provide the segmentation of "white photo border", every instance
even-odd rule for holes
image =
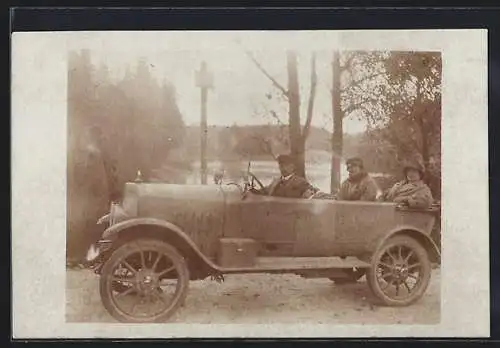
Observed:
[[[12,39],[12,225],[13,338],[158,338],[193,337],[488,337],[490,329],[488,171],[487,29],[460,30],[362,30],[243,32],[228,31],[184,32],[38,32],[14,33]],[[436,325],[319,325],[302,324],[242,325],[165,324],[145,325],[91,323],[78,324],[65,322],[66,182],[66,117],[67,52],[72,42],[91,38],[100,36],[104,45],[107,39],[127,40],[136,36],[152,44],[160,37],[204,49],[220,49],[228,38],[238,36],[247,44],[263,49],[267,46],[290,48],[319,47],[323,49],[338,44],[342,50],[380,50],[441,51],[443,60],[442,117],[442,239],[441,322]]]

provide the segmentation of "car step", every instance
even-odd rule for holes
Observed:
[[[347,269],[354,268],[366,268],[370,267],[370,264],[354,257],[349,257],[342,259],[339,257],[257,257],[253,267],[236,267],[224,268],[223,273],[257,273],[266,272],[280,273],[307,270]]]

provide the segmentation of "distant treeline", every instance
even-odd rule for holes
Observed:
[[[240,126],[234,125],[232,126],[208,126],[208,143],[207,154],[208,160],[230,161],[243,159],[272,160],[273,156],[288,150],[287,126],[273,125]],[[368,132],[344,135],[344,143],[343,158],[358,156],[364,159],[367,169],[372,172],[391,174],[397,174],[400,169],[400,163],[396,147],[379,135],[381,130]],[[330,156],[332,133],[322,128],[312,127],[306,143],[306,152],[323,152]],[[187,158],[191,161],[198,161],[200,152],[200,128],[196,126],[186,126],[185,144],[182,150]]]
[[[207,156],[209,160],[227,160],[246,159],[251,158],[265,160],[272,160],[277,154],[289,151],[287,126],[275,125],[233,125],[231,126],[209,126],[207,134],[208,139]],[[323,129],[312,127],[310,135],[307,142],[307,149],[310,150],[330,152],[331,144],[331,134],[327,131]],[[200,138],[200,126],[188,126],[186,129],[185,148],[186,156],[194,161],[199,160]]]
[[[217,160],[222,162],[236,161],[244,159],[261,160],[272,160],[274,156],[289,149],[287,126],[276,125],[234,126],[210,126],[208,130],[208,141],[207,156],[209,161]],[[401,168],[405,158],[401,154],[402,150],[399,146],[400,143],[394,144],[387,137],[388,130],[382,128],[355,134],[344,134],[343,155],[344,159],[355,156],[362,158],[365,164],[366,170],[370,172],[386,174],[395,178],[381,185],[387,185],[401,178]],[[320,161],[330,161],[331,151],[331,142],[332,134],[323,128],[311,127],[310,134],[306,143],[306,153],[323,153],[325,156],[305,156],[309,158],[316,158]],[[184,157],[192,161],[199,161],[200,147],[200,128],[196,126],[188,126],[186,130],[185,145],[179,150],[184,153]],[[440,152],[431,158],[436,162],[430,162],[435,166],[429,165],[426,179],[432,190],[435,197],[440,199]]]

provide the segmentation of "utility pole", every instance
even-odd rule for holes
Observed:
[[[333,54],[332,65],[332,75],[333,79],[332,88],[332,105],[333,121],[332,144],[331,181],[331,192],[334,193],[339,189],[341,179],[340,175],[343,141],[343,116],[340,101],[340,74],[341,70],[340,67],[339,52],[335,51]]]
[[[209,89],[213,88],[213,75],[208,71],[206,62],[204,60],[201,64],[200,70],[196,72],[196,86],[200,88],[201,94],[201,103],[200,142],[200,164],[201,184],[207,184],[207,163],[206,159],[207,137],[207,95]]]

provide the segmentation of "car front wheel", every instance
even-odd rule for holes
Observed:
[[[374,295],[386,305],[393,306],[406,306],[415,302],[421,298],[425,292],[429,284],[431,275],[431,265],[427,251],[420,243],[410,236],[402,235],[389,238],[380,249],[376,251],[372,258],[372,264],[367,273],[367,281],[370,288]]]
[[[100,279],[100,293],[103,304],[107,311],[116,319],[121,322],[142,323],[164,322],[173,315],[186,298],[190,278],[188,266],[182,255],[172,246],[160,240],[141,239],[128,242],[115,250],[103,267]]]

